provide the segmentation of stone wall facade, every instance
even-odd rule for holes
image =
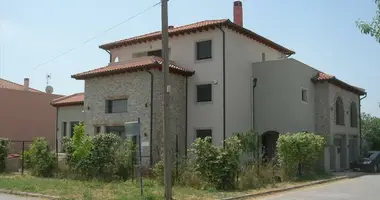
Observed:
[[[143,145],[142,153],[144,165],[149,164],[150,158],[150,122],[151,118],[150,107],[151,95],[151,77],[149,73],[145,71],[138,71],[140,72],[129,73],[103,77],[99,77],[85,80],[85,116],[84,123],[87,134],[94,135],[97,127],[101,127],[101,132],[105,132],[105,126],[124,126],[125,122],[131,121],[135,121],[140,117],[141,129],[141,138]],[[186,91],[185,84],[186,78],[175,74],[170,74],[169,81],[171,88],[170,101],[171,105],[170,110],[170,131],[172,135],[172,143],[173,153],[175,150],[175,134],[180,133],[182,138],[185,132],[186,120]],[[162,132],[163,122],[163,98],[162,93],[164,88],[163,83],[162,72],[155,70],[151,70],[153,77],[153,114],[152,155],[153,163],[159,160],[162,153],[162,146],[163,136]],[[128,107],[126,113],[106,113],[106,99],[127,98]],[[179,142],[179,146],[183,146],[184,139]]]

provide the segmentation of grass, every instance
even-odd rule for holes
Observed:
[[[116,182],[106,183],[98,181],[82,181],[65,179],[43,178],[34,177],[27,175],[23,175],[25,176],[10,174],[0,175],[0,188],[11,190],[45,194],[62,197],[62,200],[80,199],[85,200],[133,200],[156,200],[163,199],[163,187],[157,184],[153,181],[147,179],[143,181],[144,189],[144,195],[140,196],[139,188],[137,184],[130,181],[124,182]],[[204,190],[198,190],[190,188],[180,187],[174,187],[173,192],[174,198],[183,200],[214,199],[241,195],[251,193],[256,193],[269,190],[274,188],[282,188],[297,185],[305,184],[305,182],[311,182],[318,178],[314,177],[312,179],[300,180],[296,182],[287,182],[279,183],[274,186],[270,184],[266,187],[254,190],[223,192],[215,191],[214,189]],[[332,177],[323,177],[324,180]]]

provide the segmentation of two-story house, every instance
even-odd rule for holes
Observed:
[[[211,136],[213,144],[218,145],[234,133],[254,129],[263,135],[263,145],[267,147],[268,156],[274,154],[274,146],[279,133],[302,131],[332,133],[332,125],[317,125],[320,118],[317,109],[331,109],[326,106],[317,106],[320,97],[330,99],[330,94],[335,89],[356,97],[365,92],[361,90],[346,89],[347,84],[332,84],[330,80],[313,79],[319,71],[292,59],[288,59],[294,52],[244,27],[241,1],[234,1],[234,23],[227,19],[203,21],[178,27],[169,26],[170,86],[170,130],[173,136],[172,141],[173,150],[178,143],[180,153],[184,153],[189,146],[196,138]],[[162,96],[163,88],[161,50],[161,31],[143,35],[106,44],[99,46],[110,54],[110,63],[104,67],[73,75],[76,80],[85,80],[84,102],[83,109],[86,132],[90,134],[101,132],[115,132],[123,135],[125,131],[124,123],[140,119],[143,144],[143,154],[146,158],[145,162],[152,164],[158,160],[161,154],[163,105]],[[330,112],[322,111],[324,117],[330,120]],[[299,77],[298,68],[307,72]],[[321,87],[329,88],[320,92],[316,89]],[[301,100],[301,96],[307,98],[307,103]],[[302,76],[302,82],[295,81]],[[285,77],[285,72],[290,74]]]

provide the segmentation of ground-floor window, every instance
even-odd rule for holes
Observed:
[[[207,137],[211,137],[212,138],[212,130],[210,129],[200,129],[196,130],[196,138],[200,138],[203,139]],[[211,138],[211,143],[212,141],[212,140]]]

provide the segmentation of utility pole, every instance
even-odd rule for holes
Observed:
[[[162,55],[163,61],[162,65],[163,70],[164,94],[163,93],[164,99],[163,125],[164,143],[164,173],[165,195],[165,200],[172,200],[172,161],[171,163],[172,156],[172,152],[170,139],[171,139],[169,120],[170,92],[171,89],[168,83],[169,73],[169,66],[168,43],[168,0],[161,0],[162,28]]]

